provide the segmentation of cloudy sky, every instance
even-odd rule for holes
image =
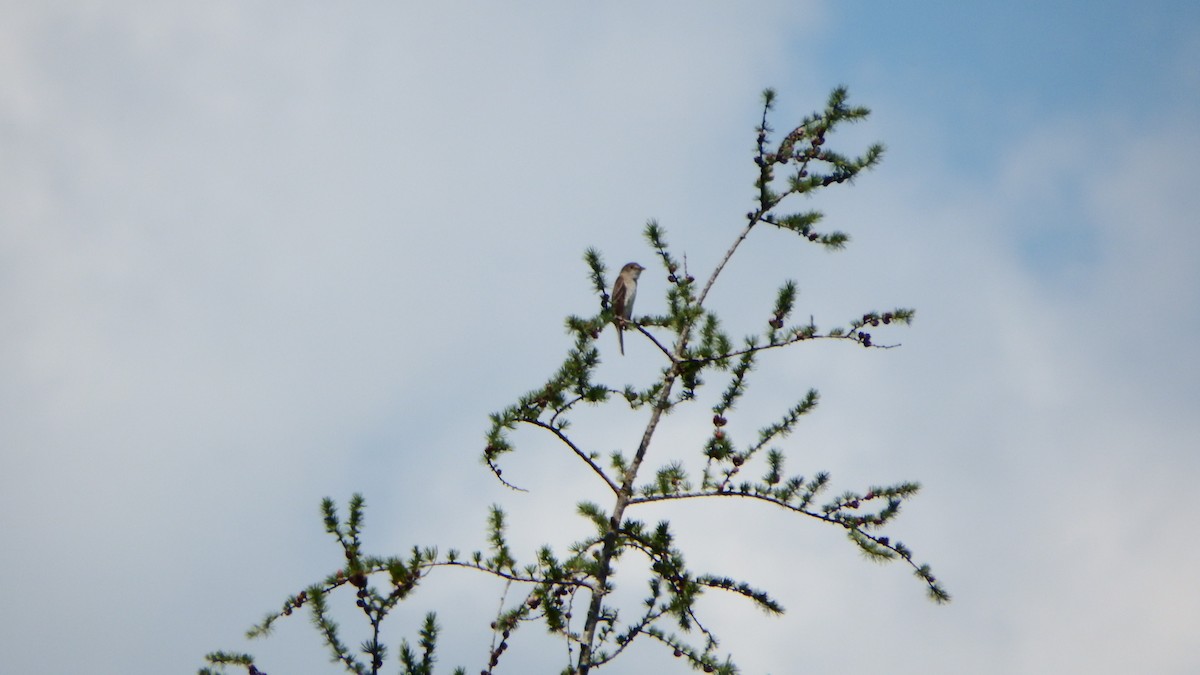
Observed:
[[[711,297],[735,337],[760,326],[780,281],[798,281],[801,313],[828,327],[868,310],[915,306],[917,323],[886,335],[900,350],[813,343],[766,359],[730,429],[748,439],[811,386],[822,390],[822,405],[786,442],[795,472],[831,471],[839,489],[913,479],[925,487],[893,528],[956,596],[949,606],[932,605],[905,568],[866,563],[836,531],[749,504],[685,505],[641,515],[674,519],[694,566],[767,587],[789,611],[780,619],[713,595],[701,607],[747,673],[845,673],[885,667],[890,673],[1195,673],[1200,666],[1200,509],[1192,492],[1200,475],[1200,359],[1191,343],[1200,325],[1200,171],[1200,7],[1187,2],[1011,2],[985,9],[963,3],[697,2],[193,3],[0,0],[0,534],[0,671],[15,673],[193,673],[211,649],[252,650],[268,673],[334,673],[305,618],[295,617],[264,643],[241,639],[247,626],[341,562],[318,519],[320,497],[367,496],[369,549],[384,555],[419,545],[481,548],[489,503],[511,511],[513,543],[524,559],[543,541],[562,547],[588,531],[570,512],[575,501],[602,495],[561,446],[526,432],[504,474],[532,492],[504,490],[478,462],[488,416],[551,373],[568,344],[561,317],[594,311],[580,254],[595,245],[610,265],[653,260],[640,235],[644,221],[656,217],[698,277],[712,268],[751,205],[753,128],[763,87],[780,91],[776,128],[817,108],[838,83],[874,115],[830,142],[849,152],[877,139],[889,147],[880,168],[812,203],[854,241],[833,255],[771,231],[754,232]],[[481,669],[502,587],[466,573],[434,574],[389,635],[392,644],[428,608],[445,609],[445,664]],[[609,340],[602,373],[611,383],[637,382],[658,365],[651,347],[633,338],[621,360]],[[559,672],[562,652],[531,631],[513,644],[505,672]],[[705,432],[702,405],[665,428],[657,461],[690,456]],[[587,441],[605,453],[637,439],[641,417],[599,412]],[[627,673],[686,672],[682,664],[649,644],[616,668]],[[663,311],[661,272],[644,275],[638,311]]]

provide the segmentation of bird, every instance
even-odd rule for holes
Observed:
[[[631,319],[633,306],[636,297],[638,277],[645,268],[636,262],[630,262],[622,268],[614,284],[611,302],[618,334],[620,353],[624,355],[623,342],[623,331],[625,323]]]

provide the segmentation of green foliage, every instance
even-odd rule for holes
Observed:
[[[867,488],[866,492],[844,491],[832,498],[830,474],[787,475],[785,450],[777,446],[819,402],[817,390],[809,389],[745,444],[734,441],[738,409],[758,362],[769,351],[817,339],[850,342],[866,348],[891,348],[876,343],[872,332],[910,323],[915,313],[908,308],[864,312],[842,326],[822,331],[814,321],[789,325],[800,289],[794,280],[782,281],[764,326],[734,345],[706,297],[741,244],[761,223],[799,235],[800,241],[836,251],[850,240],[840,231],[817,231],[824,217],[816,210],[785,211],[792,198],[850,181],[880,161],[884,147],[872,144],[861,155],[849,156],[827,148],[827,139],[840,125],[865,119],[868,109],[849,105],[845,88],[833,90],[823,110],[811,114],[776,141],[768,120],[777,96],[767,89],[756,137],[756,201],[724,256],[701,285],[673,252],[662,227],[651,219],[643,232],[665,278],[665,315],[634,317],[628,322],[629,336],[642,338],[660,360],[657,373],[647,384],[610,385],[600,381],[600,336],[614,320],[605,263],[599,250],[589,247],[583,257],[597,302],[593,315],[568,317],[564,324],[572,342],[560,367],[547,380],[491,416],[482,461],[506,487],[523,489],[502,477],[501,460],[516,449],[511,435],[522,426],[541,430],[570,450],[613,497],[611,507],[582,501],[576,511],[591,527],[562,554],[545,545],[524,565],[507,543],[505,513],[493,505],[487,519],[488,550],[467,554],[415,548],[407,558],[368,556],[361,546],[364,500],[355,494],[343,520],[329,498],[322,505],[325,527],[342,549],[345,567],[296,595],[249,632],[250,638],[267,634],[274,621],[306,606],[334,661],[353,674],[378,673],[388,653],[379,636],[381,622],[429,574],[440,568],[470,569],[504,581],[504,598],[492,626],[494,637],[484,675],[498,669],[514,630],[534,621],[563,641],[567,661],[562,672],[580,675],[609,664],[639,637],[659,642],[695,670],[711,673],[739,673],[732,657],[719,655],[719,640],[704,624],[696,602],[709,590],[736,594],[774,616],[785,611],[767,592],[725,575],[690,569],[667,521],[650,526],[627,515],[650,502],[735,498],[766,504],[842,530],[870,561],[907,563],[936,603],[950,600],[927,565],[914,563],[910,549],[882,532],[920,487],[914,481]],[[657,470],[644,466],[663,415],[702,397],[708,379],[724,382],[712,405],[712,431],[690,458],[703,466],[697,479],[690,477],[686,451],[656,447]],[[645,425],[629,446],[609,453],[607,467],[597,462],[605,453],[571,434],[571,416],[583,407],[617,403],[635,412]],[[418,632],[415,646],[402,639],[397,656],[405,675],[432,675],[440,627],[430,612]],[[326,597],[342,588],[355,594],[370,637],[350,650],[329,613]],[[646,562],[645,595],[636,607],[617,607],[611,593],[623,556],[639,556]],[[217,670],[234,665],[258,673],[249,655],[216,652],[207,659]]]

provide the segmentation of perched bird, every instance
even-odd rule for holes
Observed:
[[[615,282],[611,298],[611,304],[614,314],[621,354],[623,355],[623,331],[625,323],[631,319],[633,306],[636,297],[637,283],[640,274],[645,268],[637,263],[632,262],[625,265],[621,270]]]

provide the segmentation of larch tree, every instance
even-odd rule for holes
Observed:
[[[778,136],[769,125],[776,94],[765,90],[753,155],[755,199],[722,258],[706,276],[694,277],[669,245],[664,228],[650,220],[643,233],[665,286],[666,314],[638,316],[627,309],[621,284],[614,299],[601,251],[589,248],[583,256],[597,304],[589,316],[568,316],[565,327],[574,340],[559,368],[544,382],[491,416],[481,460],[502,484],[520,491],[503,475],[502,462],[516,448],[511,431],[532,426],[578,460],[582,480],[598,483],[607,503],[580,502],[576,509],[585,526],[576,542],[563,552],[544,546],[521,561],[506,540],[506,512],[494,505],[486,516],[488,539],[485,549],[471,553],[415,547],[407,556],[368,555],[362,540],[364,499],[355,494],[343,519],[330,498],[322,503],[325,527],[343,551],[341,568],[292,596],[247,633],[252,638],[266,635],[278,620],[307,609],[334,661],[356,675],[387,672],[388,649],[381,638],[382,622],[435,571],[459,568],[495,577],[503,588],[500,611],[489,619],[493,636],[473,672],[502,673],[505,653],[517,629],[538,623],[564,643],[563,675],[586,675],[615,662],[638,639],[654,640],[696,671],[727,674],[739,672],[732,655],[720,654],[718,636],[707,627],[696,600],[710,590],[734,594],[774,615],[784,611],[771,595],[736,578],[741,569],[708,574],[690,568],[667,520],[651,524],[637,518],[641,506],[705,499],[747,500],[840,530],[867,558],[909,566],[935,603],[950,599],[928,566],[917,562],[908,546],[884,532],[920,486],[910,481],[835,492],[829,473],[788,474],[782,441],[818,403],[818,391],[810,389],[776,412],[777,419],[745,441],[736,443],[728,427],[757,363],[776,351],[820,340],[848,342],[867,348],[889,348],[874,335],[913,320],[914,311],[905,308],[860,312],[840,327],[821,329],[813,319],[793,321],[799,286],[789,279],[782,282],[762,325],[735,343],[707,300],[746,238],[764,227],[790,231],[803,243],[837,251],[849,242],[846,233],[822,228],[821,212],[793,209],[796,199],[849,181],[881,161],[883,146],[871,145],[858,155],[844,155],[826,146],[838,126],[865,119],[869,110],[848,104],[845,88],[836,88],[824,106]],[[601,335],[614,324],[630,339],[644,339],[659,361],[643,385],[614,386],[598,380]],[[582,408],[618,405],[631,415],[628,447],[607,454],[574,433],[570,421]],[[704,442],[688,449],[655,443],[667,415],[681,406],[711,405],[711,431]],[[398,646],[399,673],[433,675],[440,627],[434,613],[427,614],[413,644],[403,639]],[[367,638],[352,650],[331,615],[328,598],[341,591],[356,594]],[[645,594],[635,606],[622,606],[612,592],[629,556],[643,557]],[[201,673],[211,675],[235,667],[262,674],[252,655],[214,651]],[[720,382],[720,391],[706,392],[707,380]]]

